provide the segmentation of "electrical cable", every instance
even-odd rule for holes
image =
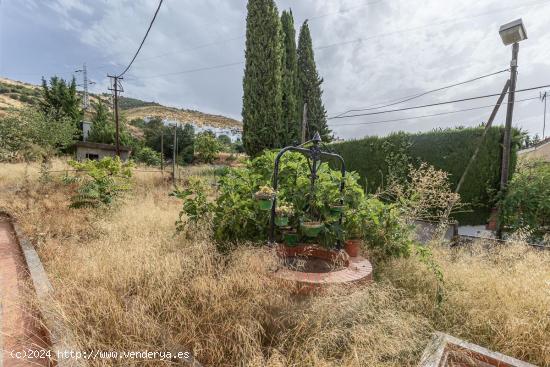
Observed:
[[[402,103],[415,99],[419,98],[428,94],[447,89],[465,84],[505,72],[509,71],[509,69],[505,69],[500,71],[484,75],[465,81],[434,89],[428,91],[413,95],[402,97],[401,99],[395,100],[387,104],[381,106],[373,107],[379,104],[375,104],[364,108],[358,109],[351,109],[341,113],[333,117],[339,117],[348,113],[352,112],[356,112],[370,110],[378,109],[387,107]]]
[[[143,39],[142,40],[140,45],[129,64],[123,72],[118,75],[119,78],[123,76],[129,69],[138,55],[150,31],[159,11],[162,5],[163,1],[164,0],[160,0],[157,8],[151,21]]]
[[[407,107],[398,109],[388,110],[366,113],[335,117],[326,118],[327,120],[349,118],[354,117],[376,115],[395,112],[417,109],[430,107],[449,104],[468,101],[486,98],[493,97],[502,95],[499,93],[494,93],[496,94],[491,94],[473,97],[464,98],[455,100],[448,101],[429,104],[417,106]],[[514,92],[519,93],[527,91],[545,88],[550,87],[550,84],[540,86],[521,89]],[[507,95],[510,92],[506,92]]]
[[[438,113],[409,117],[393,119],[374,121],[370,122],[352,123],[347,123],[335,125],[338,127],[343,126],[370,125],[384,123],[403,121],[408,120],[425,118],[446,115],[463,112],[493,107],[496,105],[492,104],[488,105],[458,110]],[[533,98],[528,98],[514,101],[517,103],[528,101],[540,98],[538,97],[531,97]],[[500,105],[506,105],[511,102],[503,103]]]

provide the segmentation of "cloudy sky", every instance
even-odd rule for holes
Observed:
[[[550,84],[550,37],[548,31],[549,0],[299,0],[277,0],[279,10],[292,8],[297,26],[309,18],[319,72],[324,79],[324,102],[330,117],[350,109],[365,108],[509,68],[511,48],[503,45],[498,34],[499,25],[520,17],[524,20],[529,38],[520,44],[518,89]],[[125,95],[168,105],[222,114],[241,119],[242,87],[246,0],[165,0],[142,51],[124,80]],[[120,73],[132,57],[158,4],[157,0],[0,0],[0,76],[38,84],[42,75],[47,77],[56,74],[67,78],[86,61],[88,66],[93,92],[106,92],[108,85],[107,73]],[[455,113],[448,112],[492,105],[497,99],[493,97],[465,103],[376,115],[330,120],[330,125],[336,135],[345,138],[387,134],[393,131],[422,131],[440,127],[471,126],[487,120],[491,107]],[[426,96],[391,108],[420,105],[500,92],[509,75],[503,73]],[[546,89],[517,93],[516,100],[534,99],[516,103],[514,124],[542,136],[543,122],[543,103],[535,98]],[[505,112],[503,107],[495,122],[503,124]],[[422,115],[448,113],[433,117],[417,118]]]

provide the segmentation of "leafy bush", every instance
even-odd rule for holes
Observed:
[[[479,143],[484,127],[476,128],[442,129],[424,133],[413,134],[399,133],[384,137],[369,137],[359,140],[349,141],[332,145],[335,150],[343,156],[349,169],[356,171],[361,175],[361,184],[371,193],[383,190],[392,182],[406,180],[409,163],[418,166],[423,162],[448,173],[452,189],[454,190],[468,162]],[[503,129],[499,127],[492,127],[487,134],[474,164],[466,177],[460,193],[463,202],[487,210],[486,220],[488,216],[488,210],[496,201],[496,193],[499,189],[501,144]],[[517,147],[521,139],[519,131],[513,130],[513,146],[510,172],[514,171]]]
[[[207,219],[211,218],[214,207],[212,203],[207,200],[208,192],[207,187],[201,179],[197,178],[191,178],[188,187],[181,189],[177,189],[173,192],[170,195],[183,200],[183,207],[179,214],[179,218],[176,224],[176,228],[179,232],[185,230],[190,222],[196,224],[202,221],[204,223]]]
[[[161,163],[161,154],[148,147],[142,147],[135,153],[134,157],[136,161],[146,164],[150,166],[159,166]]]
[[[78,171],[86,175],[84,179],[78,181],[80,185],[77,190],[77,194],[72,197],[70,207],[75,208],[91,207],[94,208],[111,204],[116,197],[131,187],[130,182],[133,164],[130,162],[123,162],[117,157],[106,157],[100,160],[87,160],[82,162],[72,161],[67,162]]]
[[[0,118],[0,161],[8,161],[24,159],[33,160],[48,156],[55,154],[73,144],[78,134],[78,131],[71,120],[67,117],[56,118],[52,115],[44,113],[34,108],[28,108],[20,110],[11,110],[4,116]]]
[[[206,131],[201,133],[197,134],[195,141],[195,152],[199,160],[205,163],[213,163],[216,158],[221,150],[221,145],[220,143],[211,132]]]
[[[525,229],[541,234],[544,229],[548,232],[550,224],[550,164],[546,162],[536,161],[523,163],[509,183],[506,195],[501,204],[501,220],[504,225],[509,227],[514,230]]]

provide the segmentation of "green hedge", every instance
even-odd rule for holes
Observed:
[[[425,133],[409,134],[400,132],[384,137],[369,137],[335,144],[331,146],[345,159],[348,170],[358,172],[361,176],[361,184],[370,192],[374,192],[385,187],[390,173],[398,178],[405,179],[408,164],[418,165],[425,162],[449,173],[454,190],[470,158],[479,144],[484,128],[476,128],[441,129]],[[460,194],[463,202],[471,204],[472,208],[484,211],[494,205],[496,195],[499,188],[500,172],[501,143],[504,130],[500,127],[492,127],[488,132],[482,144],[476,160],[470,170],[461,189]],[[514,171],[520,138],[519,131],[514,130],[513,137],[513,146],[510,172]],[[476,216],[471,222],[479,222],[484,214]],[[462,218],[466,223],[468,218]]]

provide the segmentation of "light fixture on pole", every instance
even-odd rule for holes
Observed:
[[[504,45],[512,45],[512,59],[510,65],[510,88],[508,94],[508,99],[505,129],[503,143],[503,150],[501,166],[501,175],[500,188],[503,194],[508,183],[511,147],[511,136],[513,112],[515,99],[515,95],[517,76],[519,42],[527,39],[527,34],[521,18],[503,25],[499,29],[500,36]],[[497,233],[497,235],[500,239],[502,235],[502,227],[499,223]]]
[[[499,33],[504,44],[504,45],[508,45],[522,41],[527,39],[527,34],[523,23],[521,18],[503,25],[499,28]]]

